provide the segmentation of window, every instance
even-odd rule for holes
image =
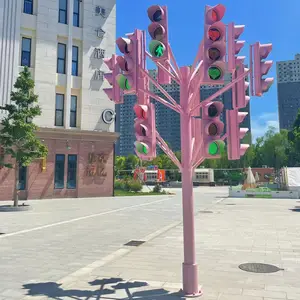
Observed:
[[[74,0],[74,5],[73,20],[73,26],[78,27],[79,27],[79,16],[80,4],[80,0]]]
[[[68,0],[59,0],[59,11],[58,22],[63,24],[67,24],[67,12]]]
[[[78,48],[77,46],[73,46],[72,49],[72,75],[74,76],[78,76]]]
[[[77,126],[76,122],[77,124],[77,96],[71,96],[71,100],[70,115],[70,127],[75,127]]]
[[[63,189],[64,187],[64,175],[65,155],[63,154],[56,154],[55,169],[55,177],[54,188],[57,189]]]
[[[58,43],[58,47],[57,62],[57,73],[63,74],[67,73],[65,72],[66,60],[66,44]]]
[[[21,62],[21,66],[26,66],[30,67],[31,61],[31,38],[27,38],[23,37],[22,40],[22,45]]]
[[[68,155],[68,166],[67,183],[67,188],[70,189],[76,189],[77,170],[77,155]]]
[[[33,0],[24,0],[24,7],[23,9],[24,13],[29,14],[33,14]]]
[[[27,167],[25,166],[19,165],[19,175],[18,190],[26,190],[26,186],[27,172]]]
[[[56,100],[55,117],[55,126],[63,126],[64,124],[64,95],[62,94],[56,94]]]

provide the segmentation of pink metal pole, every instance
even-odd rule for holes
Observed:
[[[198,287],[198,268],[196,263],[195,242],[194,213],[193,190],[192,173],[193,175],[192,162],[192,120],[188,106],[189,93],[188,88],[190,69],[189,67],[180,67],[181,75],[180,103],[183,111],[180,115],[181,117],[181,138],[182,160],[181,162],[182,166],[182,195],[183,217],[183,227],[184,249],[183,276],[183,291],[185,295],[201,295],[202,293]]]

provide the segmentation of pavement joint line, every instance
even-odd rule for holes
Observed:
[[[171,197],[167,197],[169,198],[165,198],[158,200],[146,203],[139,204],[131,206],[122,207],[122,208],[111,210],[104,212],[99,213],[85,216],[69,220],[59,222],[41,226],[33,228],[5,234],[0,236],[0,239],[6,238],[12,236],[18,235],[30,232],[53,227],[66,224],[91,218],[105,215],[113,213],[122,211],[136,208],[150,205],[156,203],[167,201],[173,198]]]
[[[71,283],[73,281],[77,278],[89,274],[94,270],[99,267],[101,267],[134,251],[139,249],[139,247],[133,248],[129,248],[125,247],[127,248],[121,248],[99,260],[95,261],[87,266],[83,267],[59,280],[58,282],[62,284],[62,285]],[[148,242],[158,237],[164,233],[165,233],[177,226],[183,223],[182,220],[180,220],[172,223],[150,234],[149,234],[142,239],[140,240],[147,242]],[[225,198],[219,200],[219,202],[223,201]],[[208,209],[210,208],[206,208],[206,210]],[[198,215],[198,213],[194,215]]]

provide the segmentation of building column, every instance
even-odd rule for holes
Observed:
[[[66,71],[67,81],[65,97],[65,119],[64,126],[66,129],[70,128],[70,115],[71,95],[71,91],[72,69],[72,50],[73,40],[72,36],[73,26],[73,18],[74,4],[74,0],[69,0],[68,3],[68,33],[67,54],[67,66]]]

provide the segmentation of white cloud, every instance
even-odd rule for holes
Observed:
[[[251,130],[253,143],[259,137],[263,136],[266,132],[270,126],[277,128],[275,129],[279,131],[279,127],[278,114],[276,113],[265,113],[254,118],[253,116],[251,119]]]

